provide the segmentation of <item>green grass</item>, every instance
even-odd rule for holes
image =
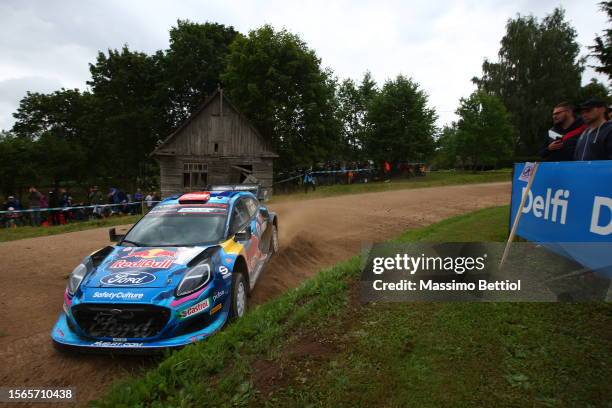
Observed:
[[[306,193],[301,189],[294,193],[284,194],[275,194],[270,202],[279,202],[289,200],[319,198],[339,195],[389,191],[440,186],[492,182],[511,181],[511,169],[500,169],[502,170],[480,172],[446,171],[436,171],[428,173],[425,177],[415,177],[408,179],[401,179],[388,182],[376,182],[364,184],[363,183],[347,185],[343,184],[339,184],[330,186],[319,186],[314,193],[310,190]]]
[[[103,407],[200,407],[205,406],[330,407],[363,407],[368,406],[411,407],[534,406],[538,407],[609,406],[610,360],[612,333],[612,308],[606,303],[579,304],[483,303],[396,303],[360,304],[356,296],[360,270],[359,258],[355,257],[320,273],[297,288],[256,308],[239,321],[207,340],[173,353],[141,377],[132,377],[119,383],[105,396],[93,405]],[[399,241],[498,241],[506,238],[508,207],[496,207],[449,219],[437,224],[402,234]]]
[[[13,228],[4,228],[0,229],[0,242],[4,242],[28,238],[53,235],[90,229],[115,226],[119,225],[132,224],[141,219],[138,214],[133,216],[129,216],[113,217],[92,221],[74,222],[69,224],[46,227],[36,227],[28,226]]]

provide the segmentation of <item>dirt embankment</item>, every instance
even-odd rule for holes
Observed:
[[[49,333],[61,309],[63,292],[67,276],[83,257],[108,243],[107,229],[97,229],[59,235],[29,239],[0,244],[0,362],[0,386],[13,386],[48,387],[69,386],[76,387],[80,406],[104,392],[112,382],[130,372],[137,372],[154,363],[147,359],[103,356],[67,356],[56,353],[51,344]],[[486,184],[440,187],[354,195],[279,203],[270,207],[278,213],[281,245],[280,251],[263,273],[252,295],[251,302],[257,304],[277,295],[315,274],[320,268],[328,266],[359,252],[363,243],[383,240],[408,229],[423,226],[451,216],[490,206],[507,204],[509,200],[510,182]]]

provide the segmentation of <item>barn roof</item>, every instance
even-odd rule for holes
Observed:
[[[217,89],[213,94],[206,98],[204,102],[194,110],[194,111],[180,126],[158,145],[150,155],[153,156],[159,153],[160,148],[161,149],[179,134],[218,96],[219,96],[239,115],[240,119],[244,120],[252,130],[257,137],[264,141],[266,141],[261,134],[243,114],[236,107],[223,92],[222,89]],[[261,155],[267,157],[279,157],[276,153],[268,153]]]

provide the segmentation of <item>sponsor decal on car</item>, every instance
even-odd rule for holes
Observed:
[[[135,300],[139,300],[144,297],[144,293],[122,292],[94,292],[92,296],[94,298],[98,298],[109,299],[114,300],[115,299],[119,299],[126,300],[124,299]]]
[[[178,210],[178,213],[220,213],[222,214],[226,212],[226,210],[216,207],[189,207],[187,208],[182,208]]]
[[[202,312],[208,309],[210,305],[210,298],[207,298],[202,301],[181,311],[178,316],[183,319],[194,315]]]
[[[65,336],[62,330],[61,329],[57,329],[56,331],[57,333],[60,337],[64,337]]]
[[[174,251],[157,248],[153,249],[131,251],[130,253],[125,254],[119,259],[114,261],[110,266],[111,269],[118,269],[129,268],[133,269],[144,268],[167,269],[171,267],[176,257],[176,252]],[[130,258],[140,258],[137,260],[127,260]]]
[[[223,303],[220,303],[218,304],[211,309],[210,314],[211,315],[215,314],[215,313],[221,309],[223,305],[221,304]]]
[[[213,297],[212,301],[214,302],[221,297],[227,293],[223,290],[216,292],[213,296]]]
[[[174,251],[163,249],[157,248],[152,249],[142,250],[132,252],[128,257],[151,258],[174,258],[176,253]]]
[[[231,275],[229,270],[226,266],[220,265],[218,271],[219,269],[219,273],[223,276],[224,279]]]
[[[91,346],[98,347],[109,347],[124,348],[124,347],[128,348],[132,348],[143,347],[145,343],[127,342],[115,342],[101,341],[97,341],[93,343],[92,342]]]
[[[116,272],[118,273],[113,273],[104,277],[100,281],[101,283],[112,286],[133,285],[141,285],[150,283],[155,281],[156,277],[152,274],[145,272]]]
[[[131,269],[146,268],[162,269],[166,269],[170,268],[173,264],[173,259],[167,259],[158,261],[151,259],[143,259],[136,261],[129,261],[122,259],[120,259],[113,262],[110,266],[111,269],[120,269],[127,268]]]

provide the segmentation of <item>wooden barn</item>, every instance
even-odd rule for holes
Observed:
[[[270,197],[272,192],[273,168],[273,158],[278,157],[254,127],[223,94],[223,90],[217,90],[174,132],[158,145],[151,155],[158,161],[161,172],[160,180],[162,197],[166,197],[179,193],[204,189],[205,185],[220,184],[239,184],[245,182],[258,182],[267,189]]]

